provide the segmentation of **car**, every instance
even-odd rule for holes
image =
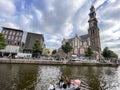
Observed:
[[[77,61],[81,60],[77,57],[73,58],[72,57],[71,61]]]
[[[85,60],[85,57],[82,56],[78,58],[81,60]]]

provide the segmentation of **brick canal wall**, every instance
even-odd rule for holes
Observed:
[[[12,64],[33,64],[46,65],[68,65],[81,66],[120,66],[118,64],[110,63],[97,63],[83,62],[78,62],[70,61],[72,62],[60,61],[56,61],[44,60],[40,60],[26,59],[4,59],[6,58],[2,59],[1,57],[0,62],[1,63],[7,64],[5,63]]]
[[[46,65],[68,65],[81,66],[119,66],[119,64],[109,63],[97,63],[83,62],[73,62],[75,61],[70,62],[62,61],[64,62],[60,61],[56,61],[44,60],[40,60],[26,59],[7,59],[3,58],[5,59],[1,58],[0,61],[0,63],[4,63],[13,64],[33,64]]]

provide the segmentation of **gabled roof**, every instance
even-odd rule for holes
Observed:
[[[80,40],[87,40],[88,38],[88,34],[80,36],[79,35]],[[65,41],[72,42],[72,40],[75,38],[71,38],[69,39],[65,39]]]
[[[81,40],[85,40],[88,39],[88,34],[80,36]]]
[[[71,42],[73,39],[74,38],[72,38],[67,40]]]

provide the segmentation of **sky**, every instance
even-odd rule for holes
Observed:
[[[46,47],[53,50],[59,48],[61,45],[61,41],[65,38],[70,38],[74,37],[75,34],[82,35],[87,34],[88,32],[88,27],[89,11],[91,4],[93,4],[96,10],[96,15],[98,22],[98,24],[100,31],[101,46],[102,50],[106,47],[107,47],[115,52],[120,56],[120,0],[0,0],[0,27],[7,27],[12,28],[19,29],[30,32],[43,34],[44,35]],[[0,28],[0,32],[1,30],[3,28]]]

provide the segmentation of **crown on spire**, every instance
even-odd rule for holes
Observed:
[[[90,12],[94,12],[95,10],[93,3],[90,8]]]

